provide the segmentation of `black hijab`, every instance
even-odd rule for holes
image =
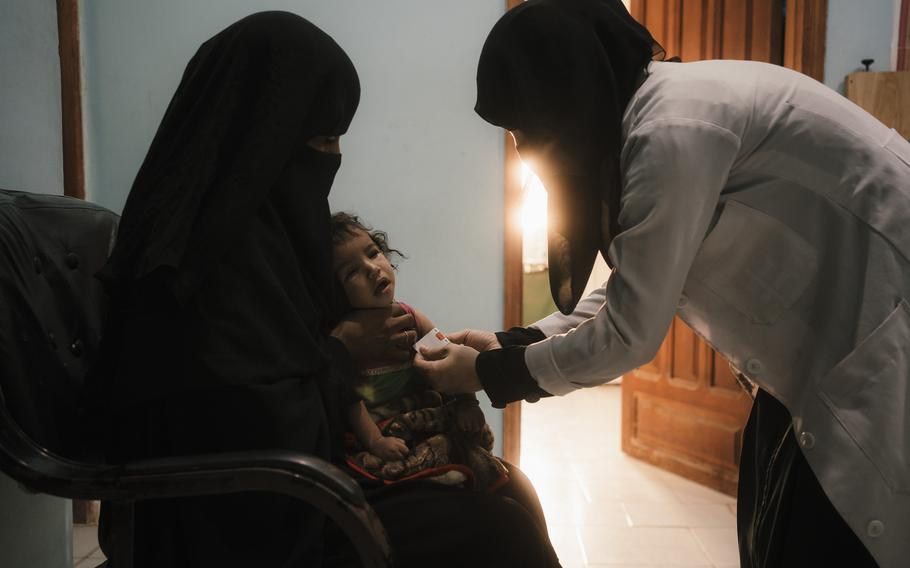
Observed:
[[[121,332],[132,338],[120,348],[119,361],[133,370],[124,398],[136,401],[179,386],[166,382],[239,384],[305,376],[326,364],[321,335],[335,303],[331,263],[330,213],[327,199],[341,156],[318,152],[305,144],[312,137],[340,135],[346,131],[359,102],[358,75],[345,53],[330,37],[302,17],[282,12],[263,12],[240,20],[204,43],[190,61],[135,180],[122,217],[117,244],[106,267],[100,274],[121,313]],[[152,324],[130,324],[137,309],[174,313],[166,318],[150,315],[177,329],[162,330],[154,365],[132,333],[143,334]]]
[[[571,313],[583,292],[599,250],[606,261],[609,244],[619,231],[618,219],[622,183],[620,171],[621,129],[622,115],[650,59],[664,52],[646,29],[635,21],[619,0],[528,0],[505,14],[492,29],[484,45],[478,67],[476,112],[488,122],[510,130],[520,129],[530,142],[518,148],[548,190],[548,248],[551,294],[562,313]]]

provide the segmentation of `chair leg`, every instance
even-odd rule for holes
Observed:
[[[133,568],[134,528],[134,501],[117,501],[110,502],[112,527],[111,534],[111,542],[113,546],[113,554],[108,563],[106,568]]]

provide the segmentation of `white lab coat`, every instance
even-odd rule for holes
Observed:
[[[528,370],[543,389],[557,395],[605,382],[649,361],[655,355],[675,313],[746,376],[777,397],[790,410],[798,442],[830,500],[883,568],[910,565],[910,282],[910,144],[848,100],[806,76],[781,67],[756,62],[710,61],[690,63],[651,63],[649,75],[630,102],[623,121],[621,232],[608,251],[615,268],[607,285],[581,301],[573,315],[554,314],[534,324],[549,338],[526,348]]]

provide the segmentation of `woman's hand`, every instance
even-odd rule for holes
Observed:
[[[354,360],[360,363],[374,361],[407,361],[411,355],[411,348],[417,338],[417,334],[413,317],[395,303],[387,308],[363,309],[351,312],[333,328],[330,334],[342,341]]]
[[[471,347],[452,343],[439,349],[423,349],[416,355],[414,363],[426,376],[434,390],[448,394],[464,394],[473,393],[483,389],[475,368],[475,363],[479,352]]]
[[[409,450],[406,444],[402,439],[395,437],[389,437],[381,436],[373,441],[367,449],[370,453],[379,457],[386,461],[395,461],[403,459],[408,455]]]
[[[480,330],[466,329],[446,336],[453,343],[470,347],[480,352],[502,348],[493,332]]]

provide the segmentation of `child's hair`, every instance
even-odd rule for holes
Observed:
[[[397,270],[397,264],[391,262],[393,255],[403,259],[407,258],[405,254],[398,250],[390,247],[388,243],[388,236],[386,232],[373,229],[362,222],[358,216],[343,211],[334,213],[331,218],[331,227],[332,241],[333,245],[338,245],[344,243],[350,238],[356,235],[357,231],[362,231],[367,234],[385,256],[388,257],[393,268]]]

